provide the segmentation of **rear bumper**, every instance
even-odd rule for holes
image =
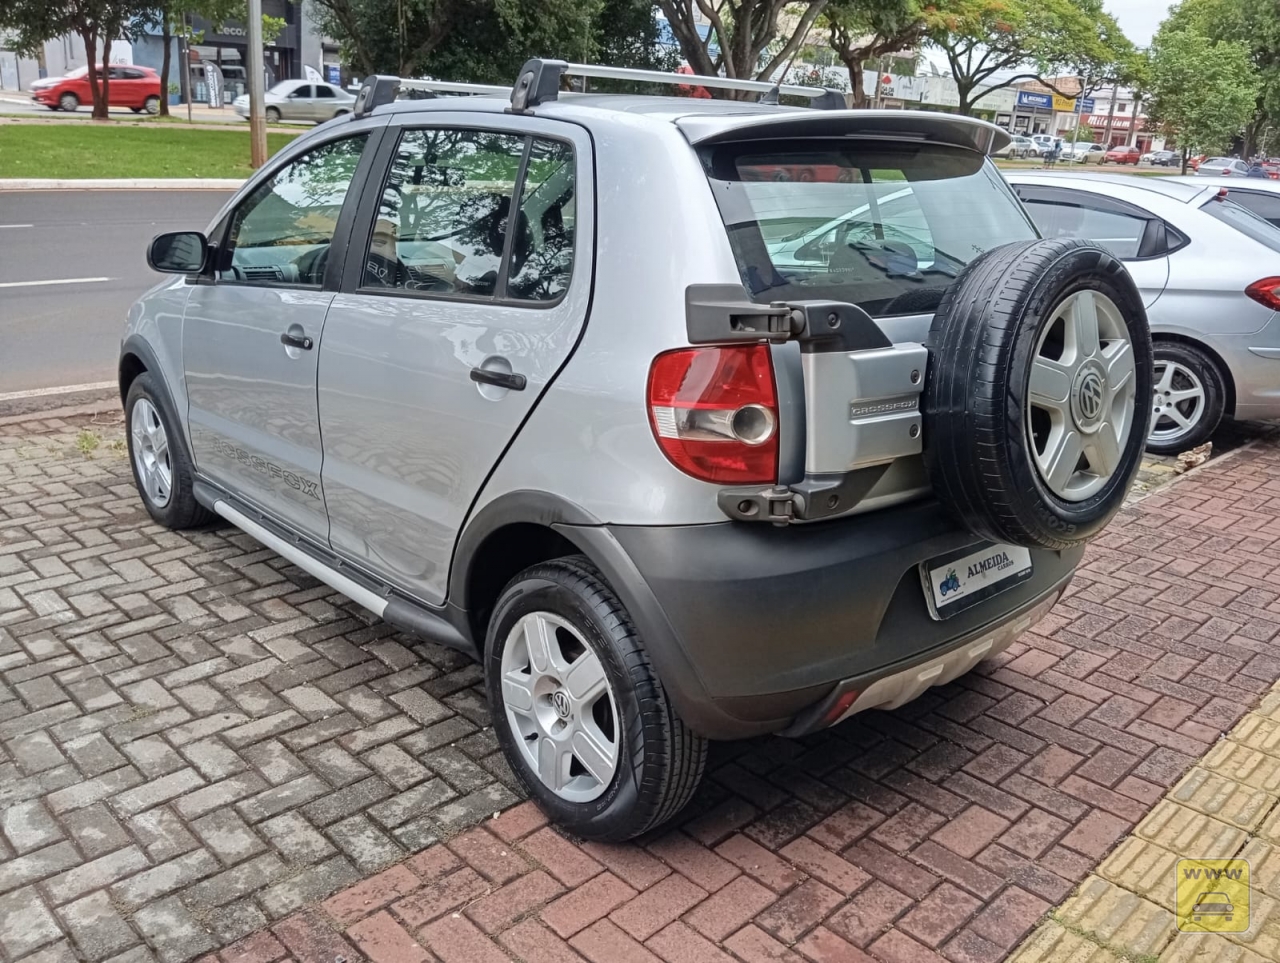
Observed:
[[[983,542],[954,523],[938,503],[927,501],[819,524],[780,527],[735,523],[674,527],[576,527],[565,533],[587,549],[625,602],[682,717],[696,730],[711,738],[737,738],[765,732],[801,733],[823,725],[823,713],[843,694],[991,639],[987,655],[1016,636],[1000,630],[1014,624],[1022,632],[1022,620],[1045,600],[1055,598],[1073,574],[1083,551],[1032,551],[1033,577],[942,622],[931,618],[918,569],[921,563]],[[964,657],[955,657],[927,678],[945,677]]]

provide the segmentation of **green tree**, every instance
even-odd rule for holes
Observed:
[[[916,48],[926,37],[929,27],[927,16],[936,16],[937,3],[928,12],[921,0],[831,0],[820,15],[818,25],[826,30],[830,46],[849,73],[851,107],[862,108],[868,104],[863,75],[865,65],[887,55],[896,54]]]
[[[1157,33],[1152,45],[1150,118],[1168,133],[1176,134],[1183,147],[1183,174],[1186,170],[1188,151],[1192,147],[1211,152],[1224,150],[1253,116],[1260,83],[1245,44],[1212,40],[1195,29],[1188,29],[1166,21]]]
[[[109,72],[101,68],[109,64],[112,42],[126,34],[129,26],[146,7],[135,0],[0,0],[0,29],[10,30],[14,49],[34,57],[45,42],[70,34],[78,35],[84,44],[92,101],[92,119],[108,120]]]
[[[309,0],[311,12],[321,31],[339,42],[344,60],[358,74],[381,73],[409,77],[425,74],[475,82],[512,82],[520,65],[528,56],[551,55],[571,60],[592,57],[597,49],[597,21],[606,0],[342,0]]]
[[[961,113],[969,114],[979,96],[1032,78],[1067,96],[1075,96],[1077,89],[1060,89],[1046,78],[1067,74],[1081,76],[1096,74],[1119,55],[1116,38],[1124,37],[1113,19],[1102,10],[1099,0],[958,0],[951,9],[940,10],[930,16],[929,42],[944,53],[959,91]]]
[[[736,79],[772,79],[777,71],[792,60],[828,4],[828,0],[811,0],[789,3],[785,0],[656,0],[670,26],[684,58],[696,74],[725,76]],[[710,24],[706,39],[700,36],[694,14],[695,6]],[[733,98],[735,93],[713,90],[711,94]],[[790,15],[784,28],[781,23],[784,8]]]

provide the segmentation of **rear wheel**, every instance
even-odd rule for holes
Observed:
[[[155,115],[159,114],[160,104],[160,97],[152,95],[145,99],[143,108],[148,114]]]
[[[1193,346],[1177,342],[1158,342],[1154,348],[1153,399],[1151,426],[1146,445],[1148,451],[1158,454],[1175,454],[1197,447],[1210,437],[1221,421],[1225,403],[1224,379],[1216,363],[1203,351]]]
[[[673,817],[691,798],[705,766],[707,742],[687,728],[674,711],[625,608],[599,572],[582,556],[573,556],[534,566],[514,578],[500,597],[489,625],[485,655],[487,688],[496,733],[512,769],[546,813],[570,832],[588,839],[625,841]]]
[[[59,109],[70,112],[76,111],[80,103],[79,98],[73,93],[67,92],[60,95],[58,103]]]

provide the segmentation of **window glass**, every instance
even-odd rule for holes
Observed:
[[[1280,194],[1275,194],[1231,189],[1229,193],[1230,199],[1237,204],[1251,211],[1274,225],[1280,225]]]
[[[293,99],[308,99],[312,97],[312,86],[308,84],[299,86],[294,90],[288,96]]]
[[[572,272],[576,214],[574,155],[571,145],[560,142],[535,139],[531,147],[518,220],[512,243],[507,295],[520,300],[546,301],[558,298],[567,290]]]
[[[144,79],[146,75],[142,71],[134,69],[125,69],[123,72],[124,78],[133,80]]]
[[[293,161],[255,189],[233,215],[219,275],[224,280],[268,284],[287,283],[319,286],[322,282],[330,244],[367,135],[362,134],[325,144]]]
[[[444,294],[490,297],[495,291],[505,245],[508,218],[526,140],[521,136],[471,130],[433,129],[404,131],[383,190],[367,253],[363,285]]]
[[[1148,222],[1144,219],[1122,213],[1098,210],[1076,204],[1031,200],[1026,203],[1027,210],[1045,238],[1079,238],[1093,241],[1105,247],[1122,260],[1136,258]]]
[[[315,87],[315,96],[318,98],[334,98],[335,96],[333,89],[327,85],[317,84]]]
[[[983,252],[1006,243],[1034,238],[1034,229],[1002,178],[981,154],[940,145],[795,141],[778,141],[767,152],[751,144],[717,146],[703,151],[703,159],[746,289],[755,300],[829,299],[856,303],[875,316],[932,313],[963,267]]]
[[[1221,200],[1214,198],[1203,205],[1201,209],[1210,215],[1234,228],[1254,240],[1264,245],[1273,251],[1280,252],[1280,229],[1244,207],[1230,200]]]

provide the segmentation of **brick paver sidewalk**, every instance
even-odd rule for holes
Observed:
[[[290,959],[326,961],[623,960],[959,963],[1006,958],[1280,676],[1272,642],[1280,629],[1280,449],[1270,443],[1222,460],[1130,507],[1091,549],[1070,593],[1044,624],[995,663],[894,713],[873,712],[813,738],[716,745],[706,785],[677,827],[630,846],[579,845],[556,834],[516,793],[487,726],[475,667],[443,649],[406,640],[229,528],[175,536],[146,523],[110,431],[90,459],[77,452],[75,427],[33,422],[0,432],[0,955],[17,960],[184,961],[218,949],[224,963]]]

